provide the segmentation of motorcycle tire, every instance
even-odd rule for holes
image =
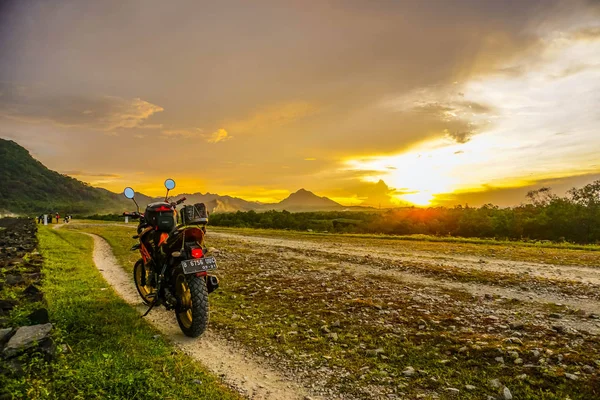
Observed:
[[[144,304],[149,305],[153,300],[154,292],[154,288],[149,285],[150,275],[153,272],[146,269],[142,259],[140,259],[135,263],[133,271],[134,282],[137,290],[141,297]],[[142,285],[142,274],[146,274],[146,285]]]
[[[176,318],[181,330],[186,336],[194,338],[200,336],[206,329],[208,325],[209,315],[208,292],[205,277],[192,275],[185,275],[179,267],[174,277],[175,283],[175,295],[177,299],[178,307],[176,311]]]

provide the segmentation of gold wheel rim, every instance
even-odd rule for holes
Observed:
[[[183,274],[178,274],[176,281],[176,294],[180,304],[182,311],[178,313],[179,319],[182,324],[187,328],[190,328],[192,325],[192,303],[191,292]]]
[[[145,272],[146,276],[146,282],[148,282],[150,273],[147,269],[146,271],[145,265],[142,264],[141,267],[136,269],[136,282],[139,289],[141,293],[143,298],[147,301],[151,301],[150,300],[147,296],[154,292],[154,288],[148,285],[144,285],[144,286],[141,285],[142,279],[142,270]]]

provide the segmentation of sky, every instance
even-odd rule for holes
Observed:
[[[163,194],[162,182],[168,177],[177,180],[177,192],[211,192],[265,202],[277,202],[302,187],[346,205],[380,206],[482,204],[517,205],[525,201],[526,191],[548,185],[560,194],[600,178],[600,0],[586,0],[342,1],[136,1],[4,0],[0,2],[0,137],[19,142],[49,168],[119,193],[126,185],[150,195]]]

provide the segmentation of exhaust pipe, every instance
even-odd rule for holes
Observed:
[[[208,293],[210,293],[217,289],[219,286],[219,282],[217,277],[215,276],[207,276],[207,289]]]

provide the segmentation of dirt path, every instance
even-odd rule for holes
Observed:
[[[266,362],[232,345],[209,330],[200,339],[192,339],[184,336],[180,331],[173,312],[169,312],[163,309],[155,309],[145,318],[188,355],[200,362],[216,375],[222,378],[224,382],[250,399],[275,399],[279,400],[314,399],[319,398],[315,396],[308,397],[308,391],[297,383],[266,366]],[[118,264],[108,243],[103,239],[96,235],[84,233],[94,238],[93,260],[104,278],[125,301],[134,306],[141,315],[147,310],[141,302],[131,277]]]
[[[401,249],[394,251],[387,249],[381,249],[371,246],[366,248],[348,244],[331,242],[316,242],[301,240],[283,239],[218,232],[209,232],[216,237],[230,238],[263,245],[285,247],[304,250],[312,250],[344,255],[359,256],[369,255],[394,262],[415,262],[437,264],[465,269],[470,269],[483,271],[522,274],[556,280],[573,281],[596,284],[600,284],[600,268],[577,266],[548,264],[507,260],[500,260],[492,258],[463,255],[451,255],[420,251],[411,251],[409,255]]]

